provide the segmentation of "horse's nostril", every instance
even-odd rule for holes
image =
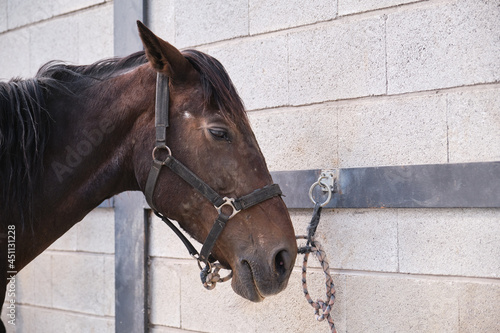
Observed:
[[[276,273],[280,276],[286,276],[286,274],[290,268],[291,266],[291,258],[287,250],[281,250],[279,251],[278,251],[274,259]]]

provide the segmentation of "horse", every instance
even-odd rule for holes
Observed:
[[[139,191],[146,192],[155,162],[164,165],[172,159],[184,167],[189,174],[224,199],[217,204],[207,198],[205,193],[170,168],[157,169],[149,204],[163,216],[176,220],[185,231],[199,242],[204,242],[215,228],[212,221],[222,218],[228,223],[218,230],[209,250],[209,255],[233,273],[231,285],[235,293],[251,301],[258,302],[283,290],[287,285],[297,254],[295,235],[290,216],[278,190],[246,207],[236,207],[235,200],[274,186],[264,158],[249,123],[243,103],[225,69],[218,60],[197,50],[181,51],[159,37],[138,20],[138,30],[145,50],[120,58],[113,58],[82,66],[53,61],[41,67],[33,79],[16,79],[0,83],[0,223],[0,277],[6,282],[103,201],[124,191]],[[155,106],[161,104],[168,106],[168,127],[164,127],[162,144],[158,146],[158,129],[155,118]],[[157,77],[166,78],[167,95],[157,95]],[[211,265],[207,258],[202,259],[205,264]],[[2,284],[4,295],[7,284]]]

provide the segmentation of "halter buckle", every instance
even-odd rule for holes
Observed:
[[[241,209],[237,209],[235,205],[234,206],[235,199],[233,198],[225,197],[223,198],[224,202],[219,206],[214,205],[219,215],[223,215],[228,217],[228,219],[230,219],[235,216],[235,215],[241,211]],[[232,211],[230,215],[227,215],[222,212],[222,208],[225,206],[230,206],[232,209]]]

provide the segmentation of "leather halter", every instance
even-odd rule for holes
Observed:
[[[242,210],[249,208],[273,197],[282,195],[279,185],[275,184],[265,186],[239,198],[222,197],[213,189],[179,161],[173,157],[170,149],[166,143],[166,135],[169,124],[169,78],[157,72],[155,113],[156,143],[152,153],[153,157],[153,161],[146,184],[145,195],[148,203],[158,217],[159,217],[177,234],[186,246],[190,254],[197,259],[199,263],[203,262],[206,265],[204,270],[209,267],[210,262],[216,261],[210,255],[217,239],[228,221]],[[157,181],[163,166],[167,166],[172,171],[193,187],[212,203],[217,211],[218,215],[205,241],[199,254],[194,247],[189,241],[175,226],[168,218],[159,213],[153,202],[153,196]],[[221,210],[226,206],[232,209],[231,214],[227,215]],[[161,160],[159,157],[161,150],[166,157]],[[201,281],[205,282],[203,276]]]

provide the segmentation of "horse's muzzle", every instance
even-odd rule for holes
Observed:
[[[292,248],[279,247],[274,251],[264,260],[257,255],[253,254],[242,257],[233,269],[233,273],[232,286],[234,291],[241,296],[253,302],[261,302],[265,297],[279,293],[286,288],[290,276],[293,269],[296,256],[296,249]]]

